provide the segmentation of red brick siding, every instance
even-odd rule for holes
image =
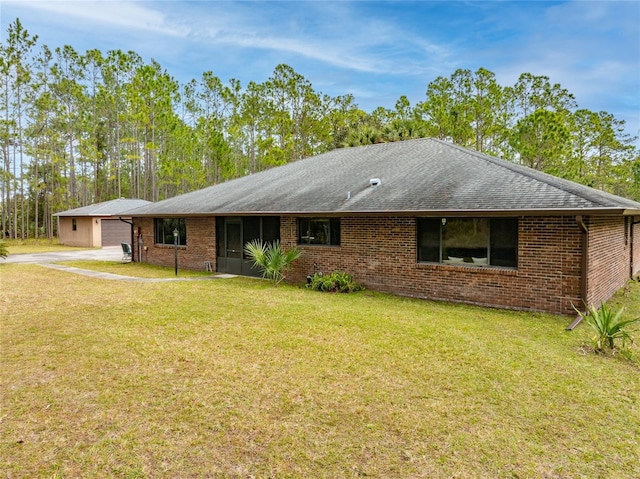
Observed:
[[[186,218],[187,246],[178,246],[178,262],[179,268],[195,270],[204,270],[206,261],[210,261],[215,272],[216,262],[216,249],[215,218],[211,217]],[[163,266],[174,266],[174,245],[161,245],[155,244],[154,227],[154,218],[134,218],[134,232],[138,231],[139,226],[141,230],[143,245],[148,250],[142,252],[142,261]],[[134,243],[134,259],[138,261],[138,241],[136,232]]]
[[[417,263],[416,220],[410,217],[345,217],[341,218],[341,245],[337,247],[300,245],[303,254],[286,277],[291,282],[303,282],[314,270],[328,273],[334,270],[341,270],[353,274],[356,280],[369,289],[414,297],[517,309],[545,311],[563,314],[573,314],[572,304],[581,305],[582,232],[573,217],[519,217],[518,269],[513,269]],[[629,277],[630,236],[625,247],[624,219],[597,218],[588,222],[590,247],[589,260],[589,302],[606,301]],[[179,268],[204,269],[204,261],[210,261],[215,270],[215,218],[187,218],[187,246],[179,249]],[[173,267],[173,246],[154,245],[153,219],[137,219],[133,220],[136,228],[141,225],[144,243],[149,249],[143,256],[143,261]],[[281,217],[281,241],[284,247],[297,246],[297,217]],[[634,252],[636,270],[640,269],[640,225],[636,225]]]
[[[626,283],[630,276],[630,257],[631,247],[629,231],[625,232],[625,227],[628,228],[629,219],[625,225],[625,218],[619,217],[608,218],[590,218],[588,222],[589,235],[588,274],[588,294],[587,303],[596,305],[608,299],[621,287]]]
[[[303,281],[306,275],[313,272],[315,262],[318,271],[329,272],[337,269],[349,272],[361,283],[369,289],[416,297],[520,309],[540,310],[566,314],[572,314],[571,304],[580,304],[581,233],[573,218],[521,218],[519,223],[519,265],[518,270],[420,263],[416,261],[416,218],[398,217],[346,217],[341,220],[341,247],[300,246],[304,253],[289,276],[292,281]],[[289,246],[296,243],[295,218],[284,218],[281,231],[283,244]]]

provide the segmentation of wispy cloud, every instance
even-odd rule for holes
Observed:
[[[73,21],[80,21],[111,26],[111,27],[143,31],[178,37],[184,37],[188,32],[187,28],[181,28],[169,22],[165,15],[156,9],[145,7],[145,3],[136,2],[104,1],[76,1],[57,0],[35,1],[3,0],[4,5],[15,4],[21,7],[39,12],[63,17]]]
[[[427,35],[417,35],[396,22],[368,12],[367,6],[359,2],[270,2],[250,3],[251,11],[247,11],[247,3],[233,4],[233,9],[228,8],[231,4],[223,2],[212,2],[205,12],[200,9],[190,23],[192,38],[204,46],[260,50],[285,58],[292,55],[333,67],[365,73],[400,75],[414,75],[432,71],[432,65],[448,63],[449,49],[441,44],[430,40]]]
[[[408,95],[413,102],[423,100],[427,84],[438,76],[449,76],[458,68],[486,68],[496,73],[500,84],[513,84],[521,73],[544,75],[575,94],[581,107],[606,110],[626,118],[635,132],[640,126],[640,3],[632,1],[450,2],[439,1],[393,2],[345,1],[281,1],[41,0],[2,0],[3,32],[13,16],[19,16],[31,33],[40,34],[48,46],[74,45],[79,51],[90,48],[135,50],[145,58],[155,58],[177,78],[187,81],[211,69],[224,80],[235,77],[244,83],[264,80],[278,63],[286,63],[331,95],[353,93],[364,108],[391,107],[400,95]]]

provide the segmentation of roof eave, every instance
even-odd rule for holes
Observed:
[[[119,213],[109,214],[81,214],[70,214],[60,213],[56,213],[51,216],[56,217],[83,217],[102,218],[125,217],[131,217],[131,214],[126,214],[124,215]]]
[[[390,215],[397,216],[465,216],[488,217],[539,216],[573,216],[577,215],[600,216],[635,216],[640,215],[640,209],[629,209],[614,207],[606,208],[580,208],[530,209],[512,209],[508,210],[498,209],[480,209],[412,210],[325,210],[303,211],[286,210],[270,211],[232,211],[180,213],[155,213],[133,214],[129,216],[141,218],[145,217],[202,217],[225,216],[293,216],[301,217],[320,216],[386,216]]]

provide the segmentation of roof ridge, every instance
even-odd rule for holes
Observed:
[[[597,211],[601,214],[639,214],[640,203],[582,185],[434,138],[422,138],[405,141],[336,149],[253,174],[213,185],[135,209],[135,215],[151,216],[188,215],[297,214],[326,213],[355,214],[379,212],[439,211],[474,212],[489,211],[522,212],[527,211],[577,214]],[[382,178],[382,186],[371,189],[370,178]]]

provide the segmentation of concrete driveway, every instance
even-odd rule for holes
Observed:
[[[126,276],[103,272],[82,269],[53,263],[66,261],[81,260],[116,261],[121,261],[123,257],[123,252],[121,247],[104,247],[101,249],[83,250],[30,254],[20,254],[10,255],[5,259],[0,259],[0,263],[28,263],[41,265],[48,268],[101,279],[138,282],[158,282],[181,281],[196,281],[212,279],[222,279],[235,277],[235,275],[227,274],[214,274],[210,276],[183,277],[169,278],[143,278]]]
[[[9,254],[6,259],[0,259],[0,263],[27,263],[44,264],[63,261],[86,260],[111,261],[117,261],[121,260],[123,256],[123,252],[121,246],[114,246],[112,247],[105,247],[101,249],[95,249],[71,251],[52,252],[32,254]]]

